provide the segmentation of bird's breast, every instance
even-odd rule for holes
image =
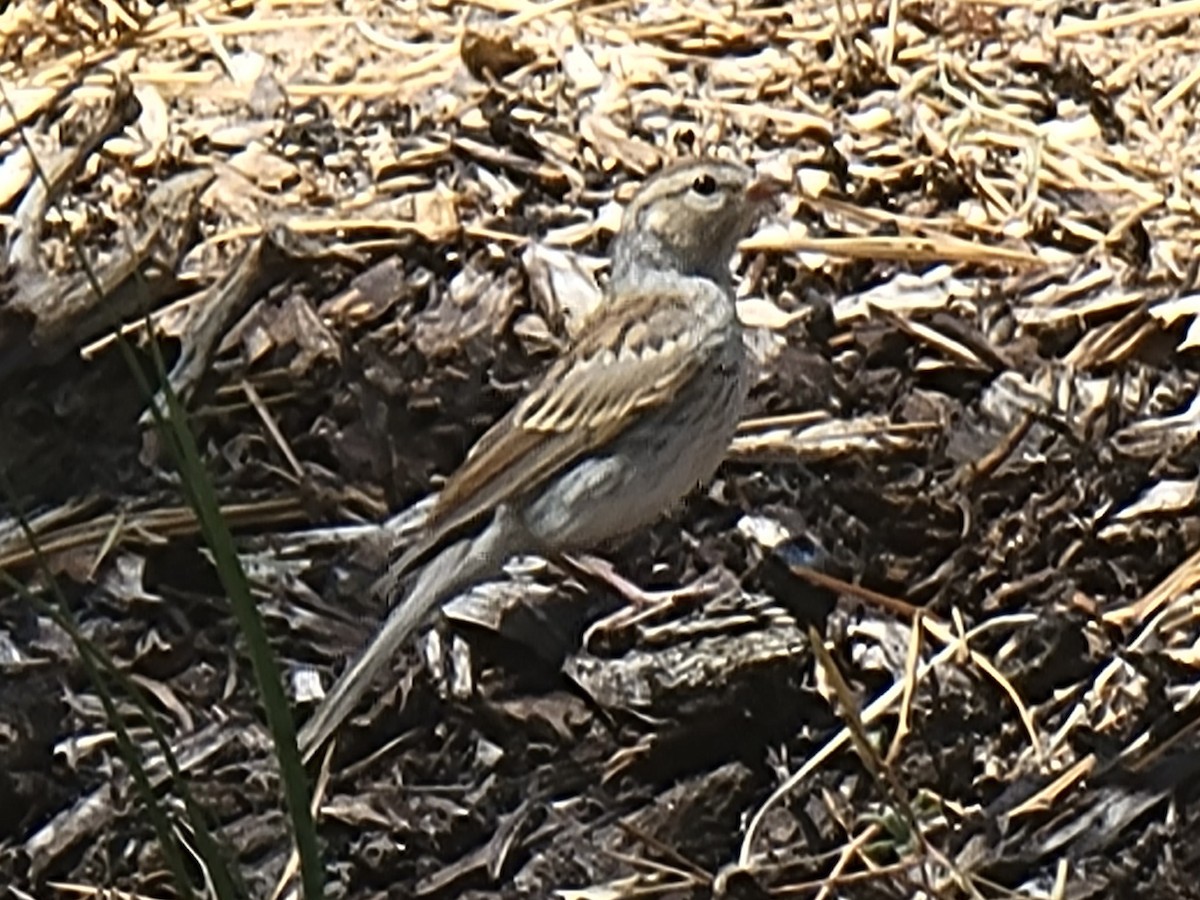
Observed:
[[[740,417],[746,392],[745,355],[740,332],[732,330],[707,346],[704,361],[691,379],[666,403],[642,414],[606,448],[578,460],[554,477],[524,511],[530,532],[557,549],[568,550],[589,548],[637,530],[654,521],[682,497],[709,480],[724,457]]]

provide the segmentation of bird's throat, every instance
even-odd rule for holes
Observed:
[[[671,272],[688,277],[702,277],[710,280],[727,290],[731,288],[732,281],[729,267],[732,251],[725,248],[713,247],[712,252],[701,255],[686,253],[651,233],[620,231],[614,238],[610,248],[612,263],[609,291],[637,289],[649,274]]]

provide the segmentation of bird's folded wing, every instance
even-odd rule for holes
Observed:
[[[392,568],[388,576],[393,582],[432,552],[450,536],[493,512],[499,506],[534,491],[573,461],[605,446],[649,410],[670,402],[704,362],[706,347],[722,323],[722,310],[733,307],[718,286],[706,280],[677,278],[608,300],[578,343],[546,372],[536,388],[478,441],[461,467],[449,478],[426,524],[426,533]]]

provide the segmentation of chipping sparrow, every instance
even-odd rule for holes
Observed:
[[[696,485],[709,479],[724,456],[739,418],[747,387],[741,329],[737,319],[729,268],[737,243],[783,185],[736,163],[701,158],[674,165],[649,178],[633,197],[611,246],[612,270],[607,296],[573,348],[549,368],[536,387],[480,439],[445,486],[425,524],[424,534],[382,577],[375,588],[391,599],[410,581],[375,638],[340,678],[298,735],[302,753],[307,760],[340,725],[405,638],[438,606],[476,584],[499,575],[507,558],[526,553],[553,555],[586,549],[646,525]]]

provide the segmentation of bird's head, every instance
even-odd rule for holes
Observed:
[[[769,177],[757,177],[751,169],[739,163],[713,159],[695,159],[669,166],[645,181],[629,203],[611,248],[613,282],[636,279],[638,271],[674,271],[684,275],[706,277],[724,285],[729,282],[729,265],[737,245],[785,185]]]

